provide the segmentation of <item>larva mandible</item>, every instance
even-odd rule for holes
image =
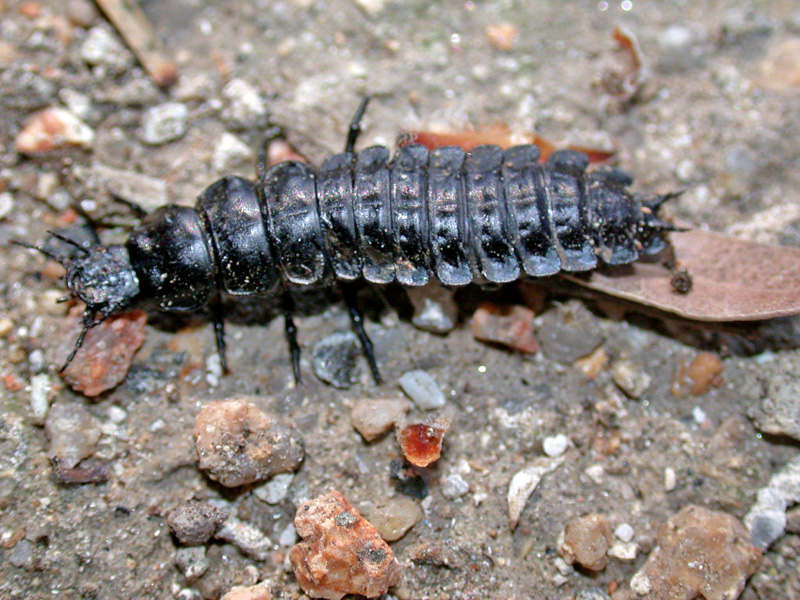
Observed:
[[[522,278],[592,270],[600,262],[610,265],[629,264],[644,255],[656,255],[669,245],[665,233],[679,229],[658,217],[659,207],[674,194],[646,198],[629,191],[633,176],[613,166],[586,173],[589,160],[585,153],[568,150],[556,151],[541,165],[537,146],[523,145],[504,150],[488,144],[467,152],[456,146],[433,149],[413,144],[399,148],[392,159],[386,146],[374,146],[355,154],[353,148],[366,103],[365,99],[353,120],[345,152],[328,157],[318,169],[304,162],[288,161],[261,170],[257,182],[227,176],[207,187],[193,208],[168,204],[145,217],[122,245],[75,245],[77,252],[64,263],[69,294],[85,303],[84,327],[66,364],[81,347],[86,331],[109,316],[139,305],[154,305],[162,310],[181,312],[220,307],[219,295],[282,295],[295,377],[299,379],[299,348],[291,315],[291,289],[311,285],[343,284],[353,324],[377,382],[381,378],[359,312],[345,286],[360,277],[371,283],[421,286],[434,279],[449,287],[477,282],[506,283]],[[212,310],[218,349],[225,365],[222,311]],[[688,289],[686,274],[679,273]]]

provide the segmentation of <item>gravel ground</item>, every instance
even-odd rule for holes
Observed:
[[[392,144],[400,130],[502,123],[555,140],[617,151],[617,162],[636,175],[638,189],[656,193],[685,188],[671,211],[693,225],[764,242],[800,246],[800,13],[795,2],[402,2],[366,0],[220,2],[151,0],[142,4],[179,68],[180,82],[166,92],[153,84],[106,20],[85,0],[0,1],[0,249],[0,375],[0,595],[4,598],[218,598],[233,585],[269,579],[275,598],[304,597],[285,562],[287,531],[299,503],[335,487],[369,516],[369,507],[399,494],[390,473],[399,453],[394,435],[366,445],[350,424],[353,403],[364,398],[402,398],[397,378],[414,368],[427,371],[443,390],[453,416],[442,459],[424,472],[423,520],[392,546],[405,570],[397,598],[634,598],[628,583],[654,547],[658,526],[691,503],[744,518],[762,487],[798,453],[799,321],[788,319],[753,327],[757,341],[641,316],[618,321],[573,299],[551,303],[535,323],[546,351],[529,358],[476,342],[465,322],[443,337],[415,329],[392,292],[376,295],[368,329],[375,341],[387,384],[377,387],[362,364],[359,381],[343,391],[326,385],[312,375],[311,348],[325,336],[349,329],[342,303],[307,303],[309,315],[298,318],[305,379],[295,388],[280,319],[260,319],[251,305],[228,326],[231,375],[220,377],[210,328],[204,320],[153,319],[126,382],[94,400],[73,392],[62,383],[53,364],[65,311],[53,301],[62,291],[35,254],[10,245],[9,239],[43,240],[48,229],[65,225],[72,203],[98,216],[113,208],[105,192],[125,182],[146,208],[168,201],[190,206],[204,187],[224,174],[253,175],[253,156],[268,122],[283,125],[291,141],[314,162],[342,148],[350,116],[365,93],[374,94],[359,145]],[[242,394],[256,396],[261,407],[294,424],[305,439],[306,460],[277,504],[265,503],[249,488],[223,489],[197,470],[192,429],[202,404]],[[267,558],[258,560],[219,540],[207,546],[208,571],[191,585],[176,564],[177,543],[165,517],[178,502],[205,499],[259,528],[276,544]],[[629,523],[639,550],[631,560],[614,559],[598,574],[562,568],[555,551],[559,534],[571,519],[589,513],[604,513],[614,526]],[[57,476],[43,423],[49,406],[66,405],[82,415],[79,429],[98,435],[83,466],[105,473],[100,483],[63,483]],[[770,546],[742,598],[800,598],[800,513],[789,511],[787,533]],[[23,157],[13,143],[30,114],[49,106],[65,107],[87,124],[79,145]],[[506,496],[510,477],[542,454],[557,434],[568,439],[563,461],[536,489],[511,533]],[[619,22],[636,35],[651,76],[631,103],[612,101],[603,86],[623,64],[611,33]],[[675,388],[675,373],[702,348],[722,356],[722,383],[695,396]],[[591,379],[573,363],[585,352],[549,346],[566,327],[579,327],[576,339],[595,338],[613,365]],[[627,397],[612,376],[620,363],[649,385]],[[472,289],[458,297],[464,321],[485,294]],[[516,36],[511,42],[489,27],[512,23]],[[103,235],[120,238],[125,232],[111,227]]]

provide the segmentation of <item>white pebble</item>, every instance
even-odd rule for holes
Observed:
[[[697,406],[692,409],[692,416],[694,420],[698,425],[702,425],[707,419],[707,414],[701,407]]]
[[[216,171],[223,172],[231,171],[234,168],[248,162],[253,158],[253,154],[250,148],[241,140],[235,135],[225,132],[220,138],[215,148],[212,159],[212,166]]]
[[[31,394],[30,401],[31,409],[35,422],[39,423],[43,423],[49,408],[49,400],[48,396],[50,389],[50,379],[48,374],[42,374],[34,375],[31,379]]]
[[[404,373],[398,381],[403,390],[420,409],[427,410],[442,408],[446,402],[446,398],[432,377],[426,372],[422,370],[415,370]]]
[[[243,79],[233,79],[222,89],[222,95],[227,105],[222,114],[223,118],[235,125],[246,128],[260,125],[267,113],[265,105],[257,89]]]
[[[184,104],[173,102],[168,102],[150,108],[144,113],[140,134],[141,140],[150,145],[160,145],[178,139],[184,135],[187,127],[188,109]]]
[[[669,492],[675,489],[677,482],[676,472],[671,467],[667,467],[664,471],[664,483],[665,491]]]
[[[556,434],[558,435],[546,437],[543,442],[543,450],[546,455],[552,458],[562,455],[567,449],[569,441],[567,437],[563,434]]]
[[[7,192],[2,192],[4,193],[0,193],[0,219],[5,218],[9,214],[10,214],[14,207],[14,199],[11,193]]]
[[[617,538],[623,542],[629,542],[633,539],[634,531],[631,525],[627,523],[622,523],[615,528],[614,534]]]
[[[127,418],[128,414],[124,409],[118,406],[112,405],[108,408],[107,414],[109,419],[113,422],[117,424],[121,423]]]
[[[294,478],[294,473],[282,473],[274,476],[268,481],[254,489],[254,494],[261,500],[271,505],[276,505],[282,502],[287,498],[289,489]]]
[[[599,464],[595,464],[585,469],[584,473],[596,484],[602,484],[605,473],[603,465]]]
[[[445,479],[442,488],[442,494],[447,498],[453,500],[461,497],[468,493],[470,488],[469,483],[464,480],[458,473],[450,473]]]
[[[283,547],[290,547],[295,545],[297,541],[298,537],[297,532],[292,522],[281,532],[279,537],[278,544]]]

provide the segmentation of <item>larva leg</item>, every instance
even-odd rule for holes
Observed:
[[[351,285],[343,284],[341,288],[345,303],[347,306],[354,332],[358,338],[362,348],[362,351],[370,367],[375,384],[380,386],[383,382],[374,353],[374,347],[364,328],[363,321],[363,315],[357,305],[354,288]]]
[[[225,374],[229,373],[226,356],[226,348],[224,326],[224,312],[221,297],[217,296],[212,301],[210,306],[211,310],[211,317],[214,328],[217,351],[219,356],[222,369]]]
[[[285,291],[283,295],[283,306],[285,329],[287,339],[289,346],[292,364],[293,372],[296,384],[301,383],[300,363],[301,351],[297,339],[297,329],[292,317],[294,310],[294,302],[289,291]]]
[[[344,151],[347,153],[353,152],[358,136],[361,132],[361,128],[360,124],[365,112],[371,97],[370,95],[366,95],[362,100],[353,117],[349,127],[348,136]]]

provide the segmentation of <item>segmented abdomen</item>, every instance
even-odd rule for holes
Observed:
[[[539,149],[531,145],[513,147],[504,152],[497,146],[480,146],[467,153],[457,147],[438,148],[430,152],[420,144],[401,147],[392,160],[386,147],[370,147],[356,155],[347,153],[330,156],[319,169],[300,162],[284,162],[269,169],[257,184],[235,177],[224,178],[203,191],[195,209],[168,206],[147,218],[127,242],[137,273],[151,289],[145,291],[165,308],[189,310],[203,304],[218,288],[233,294],[269,293],[282,279],[299,286],[363,277],[371,282],[420,286],[435,277],[445,285],[463,285],[475,281],[506,283],[526,275],[535,277],[592,269],[600,259],[612,265],[636,261],[640,252],[653,253],[662,246],[661,238],[645,227],[647,209],[624,188],[632,182],[629,175],[613,168],[586,175],[587,155],[570,151],[555,152],[544,165],[538,163]],[[182,285],[188,289],[181,299],[175,294]]]
[[[264,178],[262,196],[277,258],[288,281],[302,286],[318,282],[331,275],[347,281],[361,276],[374,283],[398,282],[411,286],[424,285],[433,275],[446,285],[464,285],[476,280],[504,283],[525,275],[540,277],[563,271],[582,271],[596,267],[598,253],[614,263],[637,260],[636,235],[641,218],[640,207],[624,189],[624,177],[605,171],[591,176],[584,173],[589,159],[582,153],[568,151],[556,152],[545,165],[538,164],[539,148],[531,145],[514,147],[505,152],[497,146],[480,146],[467,153],[457,147],[441,147],[429,153],[422,145],[401,146],[391,163],[386,147],[369,147],[356,156],[341,153],[328,158],[318,171],[302,163],[283,163],[270,169]]]

